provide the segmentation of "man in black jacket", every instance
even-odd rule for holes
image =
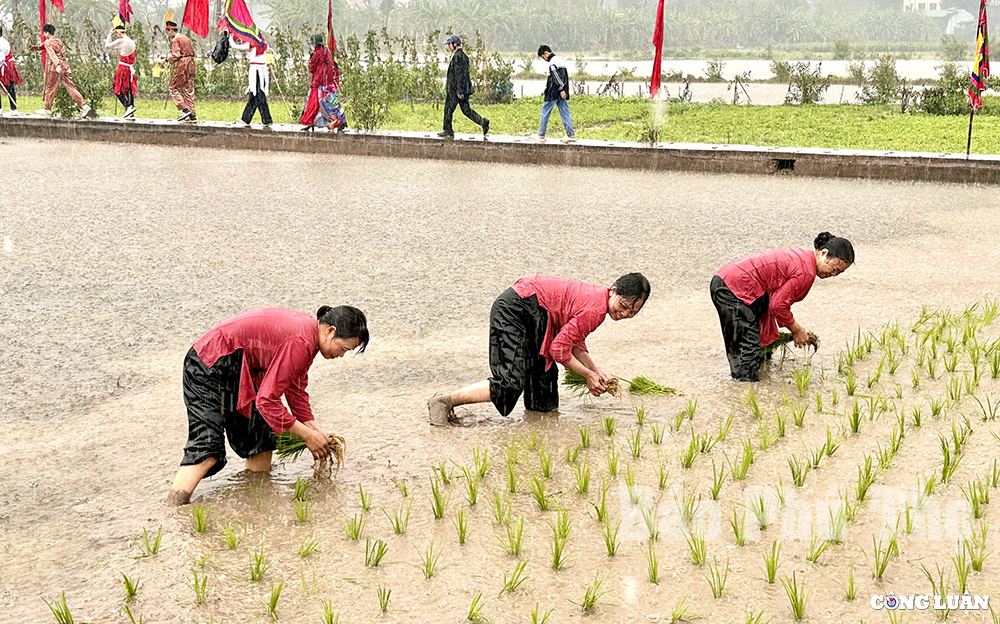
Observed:
[[[470,107],[469,98],[474,90],[471,82],[469,68],[469,59],[462,47],[461,38],[457,35],[450,35],[446,41],[447,48],[453,55],[448,66],[446,85],[446,97],[444,109],[444,126],[443,131],[437,135],[443,138],[454,138],[452,123],[453,115],[456,107],[461,107],[463,114],[473,122],[483,128],[484,137],[488,134],[490,122],[479,115]]]

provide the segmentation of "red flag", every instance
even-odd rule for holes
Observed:
[[[986,0],[981,0],[977,36],[977,56],[970,76],[971,84],[968,92],[973,112],[977,111],[982,105],[981,96],[986,87],[986,82],[990,75],[989,48],[987,26]]]
[[[53,6],[57,8],[60,12],[63,12],[64,8],[63,4],[63,0],[51,0]]]
[[[656,24],[654,29],[653,42],[655,50],[650,88],[650,95],[654,100],[657,96],[661,85],[661,59],[663,43],[664,15],[664,0],[659,0],[657,12]]]
[[[333,30],[332,19],[332,0],[328,0],[328,21],[327,25],[328,31],[328,45],[330,49],[332,57],[334,69],[334,84],[339,86],[340,80],[340,72],[339,68],[337,46]]]
[[[46,0],[39,0],[40,26],[40,43],[44,44],[46,38],[44,32],[44,28],[47,23],[46,10],[47,7]],[[61,12],[63,12],[63,0],[51,0],[54,7],[55,7]],[[44,73],[47,63],[47,56],[44,50],[42,52],[42,67]]]
[[[129,0],[120,0],[119,7],[119,17],[123,23],[127,24],[130,23],[131,16],[133,15],[133,11]]]
[[[182,24],[201,37],[207,38],[209,30],[209,0],[188,0],[186,4]]]
[[[248,43],[255,49],[258,54],[263,54],[267,47],[263,37],[256,26],[247,6],[243,0],[227,0],[223,14],[215,30],[228,30],[239,43]]]

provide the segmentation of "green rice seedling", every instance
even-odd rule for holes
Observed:
[[[849,567],[847,582],[844,587],[845,591],[845,597],[847,601],[854,601],[857,594],[857,588],[854,576],[854,564],[853,560]]]
[[[548,511],[552,505],[552,501],[547,495],[545,489],[545,481],[537,475],[533,475],[531,481],[530,490],[538,506],[540,511]]]
[[[607,493],[610,485],[602,480],[601,494],[598,499],[599,503],[591,503],[595,510],[598,522],[605,522],[608,516],[607,503]]]
[[[392,590],[381,586],[377,588],[377,595],[381,612],[386,613],[388,609],[391,597]]]
[[[408,487],[405,479],[401,480],[391,479],[391,481],[400,493],[403,498],[408,498]]]
[[[947,394],[948,398],[951,402],[956,404],[959,403],[962,397],[962,389],[960,380],[956,377],[952,377],[947,384]]]
[[[943,457],[942,461],[941,482],[947,484],[956,471],[961,459],[961,454],[953,452],[948,440],[944,436],[939,436]]]
[[[918,389],[920,386],[920,381],[919,368],[915,367],[916,368],[911,369],[911,381],[913,389]]]
[[[804,483],[811,466],[808,460],[804,462],[800,462],[799,458],[794,456],[788,459],[788,463],[793,479],[793,481],[797,487],[802,487]]]
[[[729,522],[734,535],[735,542],[737,546],[741,547],[745,546],[745,509],[738,515],[735,506],[729,518]]]
[[[889,468],[894,457],[892,446],[890,445],[883,448],[880,443],[876,443],[877,450],[876,451],[876,457],[878,460],[879,472],[883,472]]]
[[[685,421],[685,414],[682,410],[675,415],[672,425],[670,427],[672,431],[679,432]]]
[[[640,505],[640,512],[646,526],[647,533],[651,541],[658,541],[659,537],[658,522],[656,514],[656,507],[649,505]]]
[[[530,624],[546,624],[550,616],[554,611],[554,609],[550,609],[543,614],[540,611],[539,604],[537,602],[530,615]]]
[[[271,587],[271,591],[267,599],[261,601],[264,605],[268,614],[274,622],[278,620],[276,611],[281,594],[285,585],[283,582],[276,585],[272,583]]]
[[[485,478],[488,472],[490,465],[490,461],[488,455],[488,449],[482,449],[478,448],[473,449],[473,456],[476,476],[481,480]]]
[[[299,551],[300,557],[305,558],[319,551],[319,539],[313,536],[303,536]]]
[[[636,505],[639,498],[639,494],[636,488],[636,475],[634,466],[629,462],[626,467],[625,482],[630,499],[632,505]]]
[[[923,347],[919,349],[914,357],[914,360],[917,367],[922,368],[925,364],[926,360],[928,357],[927,349]]]
[[[701,495],[695,496],[695,491],[684,489],[679,492],[674,494],[674,499],[682,522],[686,524],[692,521],[695,517],[700,507],[701,501]]]
[[[58,624],[74,624],[74,620],[66,600],[65,592],[63,592],[60,598],[55,600],[51,604],[43,598],[42,599],[50,610],[57,623]]]
[[[998,466],[998,460],[994,459],[985,475],[985,480],[989,483],[991,488],[997,488],[1000,483],[1000,466]]]
[[[123,579],[123,585],[125,592],[125,601],[130,602],[136,595],[141,583],[138,578],[134,579],[130,579],[125,573],[120,571],[120,573]]]
[[[348,520],[340,519],[341,524],[344,528],[348,538],[355,541],[359,540],[365,523],[366,522],[363,516],[358,514]]]
[[[932,588],[931,595],[942,596],[946,596],[951,583],[950,571],[946,577],[939,565],[935,564],[937,573],[936,577],[921,563],[921,569],[930,583]],[[936,610],[935,614],[939,619],[946,620],[950,617],[950,609]]]
[[[696,529],[687,533],[685,539],[689,549],[689,553],[693,564],[700,567],[705,565],[707,558],[707,542],[701,531]]]
[[[694,418],[698,402],[698,399],[689,399],[684,410],[685,418],[690,421]]]
[[[459,467],[463,473],[467,492],[466,498],[470,506],[474,506],[477,502],[478,496],[479,479],[476,474],[476,473],[464,467]]]
[[[713,472],[713,481],[710,490],[713,501],[717,501],[720,491],[724,484],[727,474],[725,466],[722,466],[721,470],[718,469],[714,460],[712,461]]]
[[[823,449],[827,457],[832,457],[839,448],[841,443],[837,442],[834,442],[833,437],[832,431],[828,425],[826,431],[826,442]]]
[[[861,431],[862,425],[860,406],[857,401],[855,401],[849,414],[848,417],[851,433],[857,434]]]
[[[753,417],[759,422],[762,418],[762,412],[753,387],[750,387],[744,398],[744,403]]]
[[[833,544],[839,544],[843,543],[844,532],[846,527],[846,512],[842,504],[828,509],[829,518],[828,535],[827,541]]]
[[[506,542],[500,541],[508,554],[516,556],[520,555],[523,543],[523,534],[524,518],[519,516],[513,521],[508,523],[506,527],[506,534],[507,538]]]
[[[745,440],[739,465],[730,464],[731,472],[735,480],[741,481],[745,479],[749,468],[753,464],[755,457],[755,453],[752,445],[749,440]]]
[[[564,509],[557,512],[557,520],[554,526],[555,529],[563,539],[568,539],[571,532],[571,524],[569,518],[569,511]]]
[[[682,468],[689,469],[691,468],[695,459],[699,453],[698,448],[698,442],[696,438],[692,438],[687,448],[679,457],[679,461]]]
[[[544,442],[541,442],[539,449],[539,461],[541,474],[545,479],[549,479],[552,477],[553,465],[552,459],[545,446]]]
[[[581,451],[581,447],[579,444],[574,447],[565,449],[566,463],[570,465],[574,465],[578,460]]]
[[[210,508],[203,505],[198,504],[192,506],[189,512],[194,530],[199,534],[203,534],[207,530],[208,522],[211,512]]]
[[[604,580],[599,578],[596,574],[594,580],[590,585],[586,587],[584,597],[581,603],[582,610],[586,612],[599,603],[600,599],[605,595],[612,593],[611,590],[600,590]]]
[[[369,568],[378,568],[388,551],[388,544],[381,540],[376,540],[372,542],[371,538],[366,538],[365,566]]]
[[[230,550],[234,550],[237,548],[239,539],[231,520],[222,529],[223,538],[227,546]]]
[[[833,390],[831,398],[832,404],[835,408],[839,403],[840,398],[839,391],[837,390]]]
[[[841,508],[843,509],[845,517],[848,522],[853,521],[862,502],[858,501],[852,504],[846,492],[845,492],[840,496]]]
[[[760,446],[761,450],[766,450],[775,442],[777,438],[776,434],[771,432],[767,422],[762,420],[758,425],[758,429],[760,440]]]
[[[806,559],[816,565],[822,555],[832,544],[830,541],[818,538],[815,532],[812,536],[809,549],[809,552]]]
[[[765,564],[766,577],[768,584],[775,584],[777,570],[780,566],[780,559],[781,543],[773,539],[770,552],[765,552],[763,556]]]
[[[468,533],[467,516],[465,509],[460,509],[456,512],[456,516],[454,520],[454,524],[456,528],[459,541],[459,544],[462,545],[466,542]]]
[[[807,366],[800,368],[796,368],[793,372],[796,388],[800,397],[805,397],[805,396],[810,384],[810,370]]]
[[[727,583],[730,566],[730,561],[727,555],[725,566],[721,567],[718,562],[717,558],[713,558],[713,565],[709,567],[710,576],[706,579],[708,582],[714,598],[721,598],[724,592]]]
[[[823,395],[819,392],[815,392],[815,398],[816,410],[819,415],[823,413],[824,406]]]
[[[649,541],[646,557],[647,561],[647,577],[652,584],[658,584],[659,578],[659,566],[653,543],[652,541]]]
[[[769,509],[767,503],[763,494],[758,494],[757,497],[750,499],[750,509],[756,518],[759,529],[765,529],[771,524]]]
[[[914,405],[911,409],[911,425],[915,427],[922,427],[922,408],[918,405]]]
[[[212,555],[210,551],[202,554],[197,557],[192,557],[192,561],[200,568],[204,568],[208,561],[212,559]]]
[[[717,438],[706,433],[695,435],[692,429],[693,439],[697,442],[697,446],[700,453],[705,454],[710,453],[711,451],[718,442]]]
[[[898,383],[896,383],[894,387],[895,388],[895,392],[897,399],[903,399],[903,390],[902,386]]]
[[[138,620],[134,616],[131,611],[130,606],[126,604],[122,605],[122,609],[128,618],[131,624],[143,624],[144,618],[142,614],[140,614]]]
[[[640,459],[643,446],[641,438],[641,429],[637,428],[632,436],[628,437],[630,451],[633,458]]]
[[[580,446],[585,449],[590,448],[591,444],[591,431],[589,426],[582,426],[579,431],[580,433],[581,442]]]
[[[309,500],[301,501],[303,500],[295,500],[295,513],[297,518],[300,523],[304,524],[309,522],[310,506],[311,504]]]
[[[992,379],[996,379],[1000,378],[1000,349],[994,348],[991,355],[990,360],[990,371]]]
[[[444,485],[451,485],[452,479],[451,473],[447,470],[447,462],[443,459],[438,465],[433,467],[433,470]]]
[[[813,469],[818,469],[822,460],[826,455],[826,449],[825,445],[823,445],[811,451],[808,457],[809,466]]]
[[[667,483],[669,476],[669,471],[667,463],[662,457],[658,457],[658,466],[657,471],[659,489],[664,489]]]
[[[661,445],[663,440],[664,430],[662,426],[653,423],[651,427],[652,437],[653,444],[657,445]]]
[[[715,442],[716,444],[725,441],[731,431],[734,421],[736,415],[735,412],[730,412],[725,420],[720,422],[718,431],[716,435]]]
[[[409,520],[411,516],[412,507],[412,503],[408,503],[405,508],[401,506],[399,510],[397,511],[390,517],[388,513],[383,509],[383,512],[391,524],[394,534],[401,535],[406,534]]]
[[[641,427],[645,423],[647,416],[645,406],[635,407],[637,425]]]
[[[607,551],[609,557],[615,557],[620,546],[620,542],[618,540],[618,536],[621,522],[619,521],[612,530],[610,520],[605,517],[602,533]]]
[[[873,465],[872,457],[865,454],[863,466],[858,466],[858,475],[857,484],[855,490],[855,497],[858,502],[862,502],[866,499],[867,493],[870,487],[874,482],[878,475]]]
[[[970,510],[974,519],[980,519],[985,515],[985,511],[981,506],[989,503],[989,490],[988,486],[977,479],[964,486],[959,487],[969,505]]]
[[[1000,399],[995,405],[989,396],[986,397],[986,401],[985,405],[978,397],[973,396],[974,400],[978,403],[982,413],[982,421],[992,421],[996,419],[998,412],[1000,412]]]
[[[921,482],[921,478],[918,476],[917,497],[917,510],[922,509],[925,499],[933,495],[937,484],[937,479],[936,475],[932,475]]]
[[[783,577],[781,581],[789,601],[794,620],[802,620],[805,616],[805,610],[807,599],[807,595],[805,589],[805,584],[804,580],[800,586],[797,582],[796,573],[793,571],[792,578]]]
[[[511,494],[516,494],[518,487],[518,477],[516,469],[516,464],[507,462],[506,466],[507,482],[507,491]]]
[[[897,515],[897,525],[901,517],[903,520],[905,534],[909,535],[912,534],[914,529],[914,519],[915,515],[909,501],[906,501],[904,507],[904,511]]]
[[[160,547],[162,535],[162,528],[159,528],[154,538],[150,539],[149,533],[146,528],[143,528],[142,540],[138,543],[140,551],[140,555],[138,558],[148,557],[157,554]]]
[[[574,466],[573,470],[576,483],[576,487],[579,494],[586,494],[589,492],[590,482],[590,471],[589,462],[586,458],[583,462]]]
[[[643,376],[637,376],[629,381],[628,388],[629,393],[635,395],[658,396],[665,396],[677,394],[677,390],[672,388],[661,385]]]
[[[959,357],[957,353],[952,353],[944,358],[944,363],[946,371],[952,373],[956,372]]]
[[[551,546],[551,568],[555,571],[560,571],[566,567],[566,557],[565,548],[567,541],[567,537],[563,536],[557,526],[551,526],[553,533],[553,538]]]
[[[467,616],[467,621],[477,624],[484,622],[487,622],[482,612],[484,604],[482,594],[480,591],[473,599],[470,605]]]
[[[778,480],[778,484],[774,486],[775,492],[778,498],[780,507],[784,508],[786,505],[786,496],[785,487],[782,479],[779,474]]]
[[[877,543],[874,536],[872,536],[873,549],[872,554],[872,577],[877,581],[881,581],[883,577],[891,555],[891,550],[888,548],[882,548],[881,538]]]
[[[326,601],[323,605],[323,611],[321,617],[321,624],[339,624],[340,617],[340,613],[333,610],[333,601]]]
[[[970,565],[974,571],[981,572],[985,560],[989,555],[986,546],[988,527],[985,523],[981,523],[979,531],[972,531],[972,537],[964,540],[964,545],[969,556]]]
[[[309,479],[304,479],[301,477],[297,477],[294,489],[293,496],[294,500],[299,500],[303,501],[306,500],[307,491],[310,486],[311,482]]]
[[[956,552],[950,555],[956,575],[956,581],[959,594],[965,594],[967,589],[968,577],[972,569],[968,557],[966,548],[963,542],[960,541]]]
[[[193,578],[188,581],[189,585],[195,593],[195,602],[197,605],[201,605],[205,603],[207,595],[207,585],[208,575],[207,574],[200,575],[196,570],[192,570]]]
[[[520,447],[516,441],[512,440],[504,449],[505,453],[505,460],[507,464],[512,464],[516,465],[519,461],[520,453]]]
[[[491,505],[490,509],[494,524],[499,525],[509,525],[511,516],[511,500],[498,491],[494,491],[491,500]]]
[[[937,398],[930,401],[931,413],[932,418],[937,418],[943,415],[945,404],[944,399]]]
[[[250,555],[250,580],[254,582],[259,582],[266,573],[270,565],[270,556],[265,553],[263,543],[258,551]]]
[[[617,476],[619,467],[617,449],[612,438],[612,442],[607,457],[607,464],[609,475],[613,477]]]
[[[539,443],[537,430],[533,430],[530,436],[525,436],[525,444],[529,450],[533,450],[537,449]]]
[[[501,596],[505,593],[512,593],[529,578],[523,575],[524,571],[528,561],[520,561],[509,576],[505,572],[504,577],[504,585],[499,594]]]
[[[359,483],[359,487],[360,505],[362,509],[366,511],[370,511],[373,498],[373,496],[369,494],[366,494],[361,483]]]
[[[700,619],[702,619],[701,616],[690,611],[686,606],[687,596],[683,596],[674,606],[671,614],[670,623],[671,624],[678,622],[688,622]]]
[[[615,433],[616,429],[616,418],[609,416],[602,416],[601,420],[602,428],[607,437],[613,437]]]
[[[857,378],[853,370],[853,369],[848,368],[845,375],[846,387],[846,392],[848,396],[854,396],[856,391],[857,385]]]
[[[756,613],[756,614],[748,610],[746,615],[745,624],[769,624],[773,621],[774,617],[764,620],[764,612]]]
[[[889,374],[894,376],[896,372],[902,361],[900,357],[896,354],[894,352],[890,352],[887,357],[886,361]]]
[[[437,570],[437,563],[442,553],[435,553],[433,549],[433,543],[432,541],[425,553],[418,553],[421,563],[420,567],[421,571],[425,577],[425,579],[429,579],[433,577]]]
[[[779,412],[776,406],[775,410],[776,418],[776,432],[778,437],[782,438],[786,437],[787,423],[787,417]]]
[[[432,509],[435,519],[443,519],[448,502],[448,498],[441,489],[441,481],[436,477],[430,479],[432,496],[430,500]]]

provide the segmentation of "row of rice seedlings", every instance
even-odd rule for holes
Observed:
[[[466,509],[462,508],[457,511],[453,522],[456,528],[459,544],[464,545],[467,540],[468,534],[467,514]]]
[[[263,543],[257,552],[250,554],[250,580],[253,582],[259,582],[265,575],[270,565],[270,556],[266,554]]]
[[[381,586],[377,588],[377,595],[381,612],[386,613],[388,609],[391,598],[392,590]]]
[[[727,583],[730,566],[730,561],[728,555],[724,568],[719,565],[717,558],[713,558],[713,565],[709,567],[710,576],[706,580],[708,581],[713,597],[717,599],[722,597]]]
[[[365,566],[369,568],[378,568],[388,551],[388,544],[381,540],[376,540],[372,542],[371,538],[366,538]]]
[[[264,605],[267,613],[275,623],[278,619],[276,611],[281,594],[285,586],[286,585],[282,582],[276,585],[272,584],[270,593],[265,601],[263,598],[261,601]]]
[[[345,521],[342,517],[340,520],[348,538],[355,541],[359,540],[366,522],[365,518],[361,514],[357,514]]]
[[[436,520],[443,519],[450,497],[445,495],[441,490],[442,480],[436,477],[430,479],[432,497],[430,499],[432,511]],[[444,467],[442,462],[441,472],[444,472]]]
[[[527,564],[527,561],[519,561],[510,575],[506,573],[504,575],[504,585],[498,596],[502,596],[505,593],[511,593],[517,590],[528,578],[528,577],[524,575],[524,570]]]
[[[319,551],[319,539],[314,536],[304,535],[299,549],[299,554],[301,558],[305,558]]]

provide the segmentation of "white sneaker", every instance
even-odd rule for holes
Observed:
[[[91,114],[92,110],[90,106],[86,104],[82,107],[81,112],[81,117],[87,118],[85,117],[87,117]]]
[[[15,109],[6,114],[10,117],[16,117],[19,115],[19,111],[16,109]]]
[[[577,140],[575,136],[567,136],[562,139],[562,142],[567,144],[576,143]]]
[[[45,117],[49,117],[53,116],[51,110],[43,109],[39,109],[35,111],[35,114],[40,115]]]
[[[250,128],[252,124],[242,121],[244,120],[238,120],[230,124],[233,126],[231,127],[244,128]]]
[[[134,115],[136,110],[134,106],[129,106],[125,111],[122,116],[122,118],[129,119],[134,119]]]
[[[537,134],[532,136],[529,138],[533,141],[541,143],[545,143],[547,138],[543,135],[539,135]]]

